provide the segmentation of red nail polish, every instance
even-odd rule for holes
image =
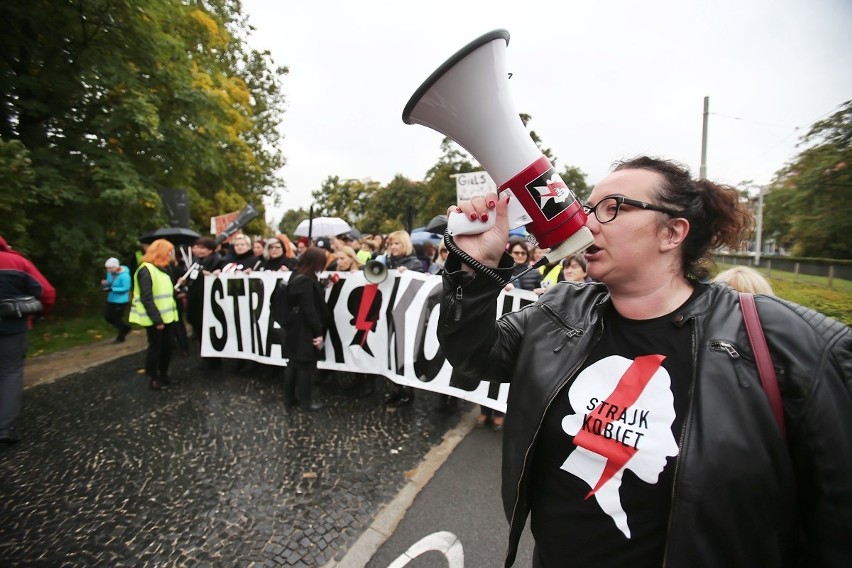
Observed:
[[[487,205],[488,205],[489,208],[493,208],[497,205],[496,204],[492,199],[491,201],[489,201]]]
[[[475,213],[471,213],[470,215],[470,219],[473,221],[477,219],[477,215]]]
[[[483,222],[487,222],[489,217],[488,214],[484,214],[482,215],[481,216],[481,221]]]

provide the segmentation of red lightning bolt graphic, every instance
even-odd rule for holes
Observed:
[[[581,429],[574,439],[575,445],[589,450],[606,458],[607,462],[600,478],[593,489],[586,496],[586,500],[590,497],[615,475],[635,454],[638,450],[632,447],[626,446],[618,441]],[[623,409],[633,405],[647,385],[651,378],[660,366],[665,357],[661,355],[638,356],[620,379],[618,384],[605,403]],[[606,423],[612,423],[613,419],[605,418],[600,410],[603,402],[596,410],[600,418]]]
[[[378,284],[371,283],[364,286],[363,294],[356,319],[355,326],[356,329],[364,332],[361,343],[362,348],[366,341],[368,334],[371,329],[374,322],[368,320],[367,315],[375,297],[378,289]]]

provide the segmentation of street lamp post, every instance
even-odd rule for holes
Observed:
[[[757,218],[756,236],[755,249],[755,255],[754,260],[755,266],[759,266],[761,261],[762,239],[763,209],[763,203],[764,187],[760,185],[758,197]]]

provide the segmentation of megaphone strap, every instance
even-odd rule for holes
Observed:
[[[444,243],[451,256],[455,256],[464,264],[472,268],[476,274],[485,276],[497,283],[500,287],[504,287],[511,279],[511,271],[506,275],[506,269],[488,267],[475,259],[457,246],[449,232],[445,232],[444,237]],[[506,259],[514,266],[514,262],[504,252],[504,259],[501,260],[501,266]]]

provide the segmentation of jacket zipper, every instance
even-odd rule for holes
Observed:
[[[743,376],[741,370],[741,365],[742,357],[736,348],[737,347],[728,341],[720,340],[712,340],[710,343],[710,349],[713,351],[726,353],[732,360],[736,376],[741,387],[749,388],[749,383]]]
[[[584,364],[589,355],[586,355],[574,366],[555,390],[553,395],[547,403],[541,417],[533,436],[532,440],[535,441],[541,428],[545,416],[556,397],[562,390],[577,370]],[[510,526],[510,535],[515,525],[515,520],[518,506],[521,494],[521,485],[524,479],[529,456],[534,443],[531,443],[526,450],[523,461],[523,466],[520,473],[516,489],[516,498],[513,505]],[[569,330],[566,337],[557,349],[554,349],[555,352],[561,349],[571,337],[582,335],[582,331],[570,326],[555,312],[545,304],[541,304],[545,311],[547,312],[561,324]],[[603,320],[601,318],[599,330],[602,333],[604,326]],[[517,544],[515,547],[515,553],[517,553]]]
[[[662,567],[667,566],[670,546],[670,537],[674,513],[676,487],[678,482],[680,462],[683,455],[683,451],[688,422],[692,414],[694,399],[694,388],[697,374],[696,345],[696,330],[694,320],[692,323],[692,357],[693,369],[690,387],[688,391],[688,401],[687,412],[682,425],[678,443],[679,450],[673,475],[669,513],[669,518],[667,524],[665,547]]]
[[[545,304],[541,304],[541,306],[545,312],[561,326],[567,329],[567,330],[562,340],[553,350],[554,353],[558,353],[567,344],[569,340],[583,334],[582,330],[576,329],[563,320],[554,310]]]

